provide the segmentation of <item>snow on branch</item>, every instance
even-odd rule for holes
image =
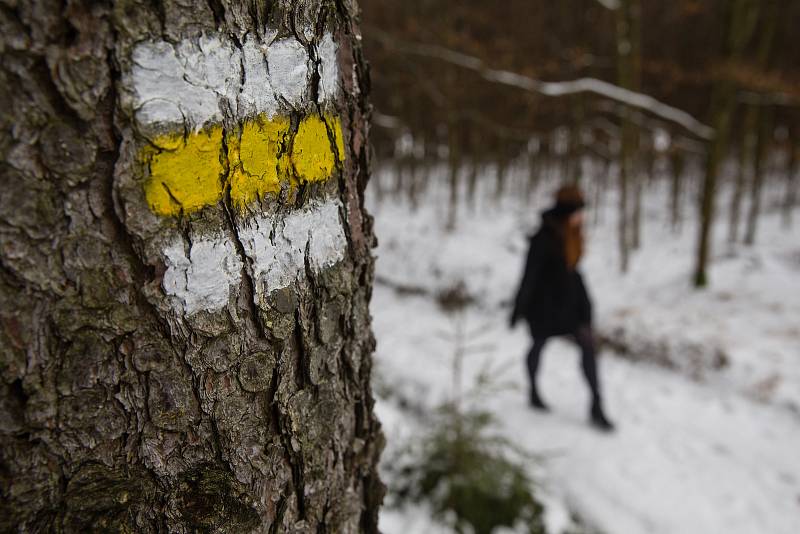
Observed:
[[[619,0],[596,0],[606,8],[610,10],[615,10],[619,8],[620,4]]]
[[[558,97],[584,93],[590,93],[648,112],[665,120],[679,125],[700,138],[709,139],[713,136],[714,130],[684,111],[662,102],[648,95],[629,90],[595,78],[580,78],[575,80],[559,82],[546,82],[510,71],[488,68],[481,59],[439,46],[398,41],[387,34],[374,28],[370,28],[370,33],[379,40],[391,48],[410,54],[438,59],[476,72],[487,81],[515,87],[546,96]]]

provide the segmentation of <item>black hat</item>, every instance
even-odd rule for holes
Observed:
[[[552,214],[561,217],[565,217],[584,208],[586,204],[582,193],[578,187],[573,185],[560,187],[556,194],[556,203],[550,211]]]

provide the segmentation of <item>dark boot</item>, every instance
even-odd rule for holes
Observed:
[[[536,385],[536,378],[539,365],[540,356],[547,340],[546,338],[538,338],[534,337],[534,342],[527,356],[527,365],[529,377],[530,391],[530,404],[534,409],[542,411],[549,411],[548,406],[542,400],[538,393]]]
[[[530,404],[534,409],[545,412],[549,411],[549,406],[543,402],[536,389],[532,389],[530,393]]]
[[[604,432],[612,432],[616,429],[614,425],[606,416],[602,408],[602,404],[596,400],[592,404],[590,415],[591,424],[596,428]]]

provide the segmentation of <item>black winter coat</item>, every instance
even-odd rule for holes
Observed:
[[[592,305],[580,273],[567,267],[562,239],[558,229],[558,223],[551,212],[544,212],[542,219],[542,225],[536,234],[530,238],[530,245],[523,277],[516,297],[511,319],[512,327],[518,319],[523,318],[529,323],[533,337],[540,338],[570,334],[575,332],[579,326],[592,324]]]

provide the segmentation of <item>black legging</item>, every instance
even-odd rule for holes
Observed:
[[[590,326],[581,326],[574,332],[568,336],[573,341],[578,345],[581,350],[582,356],[582,367],[584,375],[591,392],[593,406],[600,406],[601,397],[597,372],[595,341]],[[537,392],[536,382],[536,378],[542,351],[549,337],[534,337],[533,345],[528,354],[527,359],[527,364],[531,387],[534,392]]]

